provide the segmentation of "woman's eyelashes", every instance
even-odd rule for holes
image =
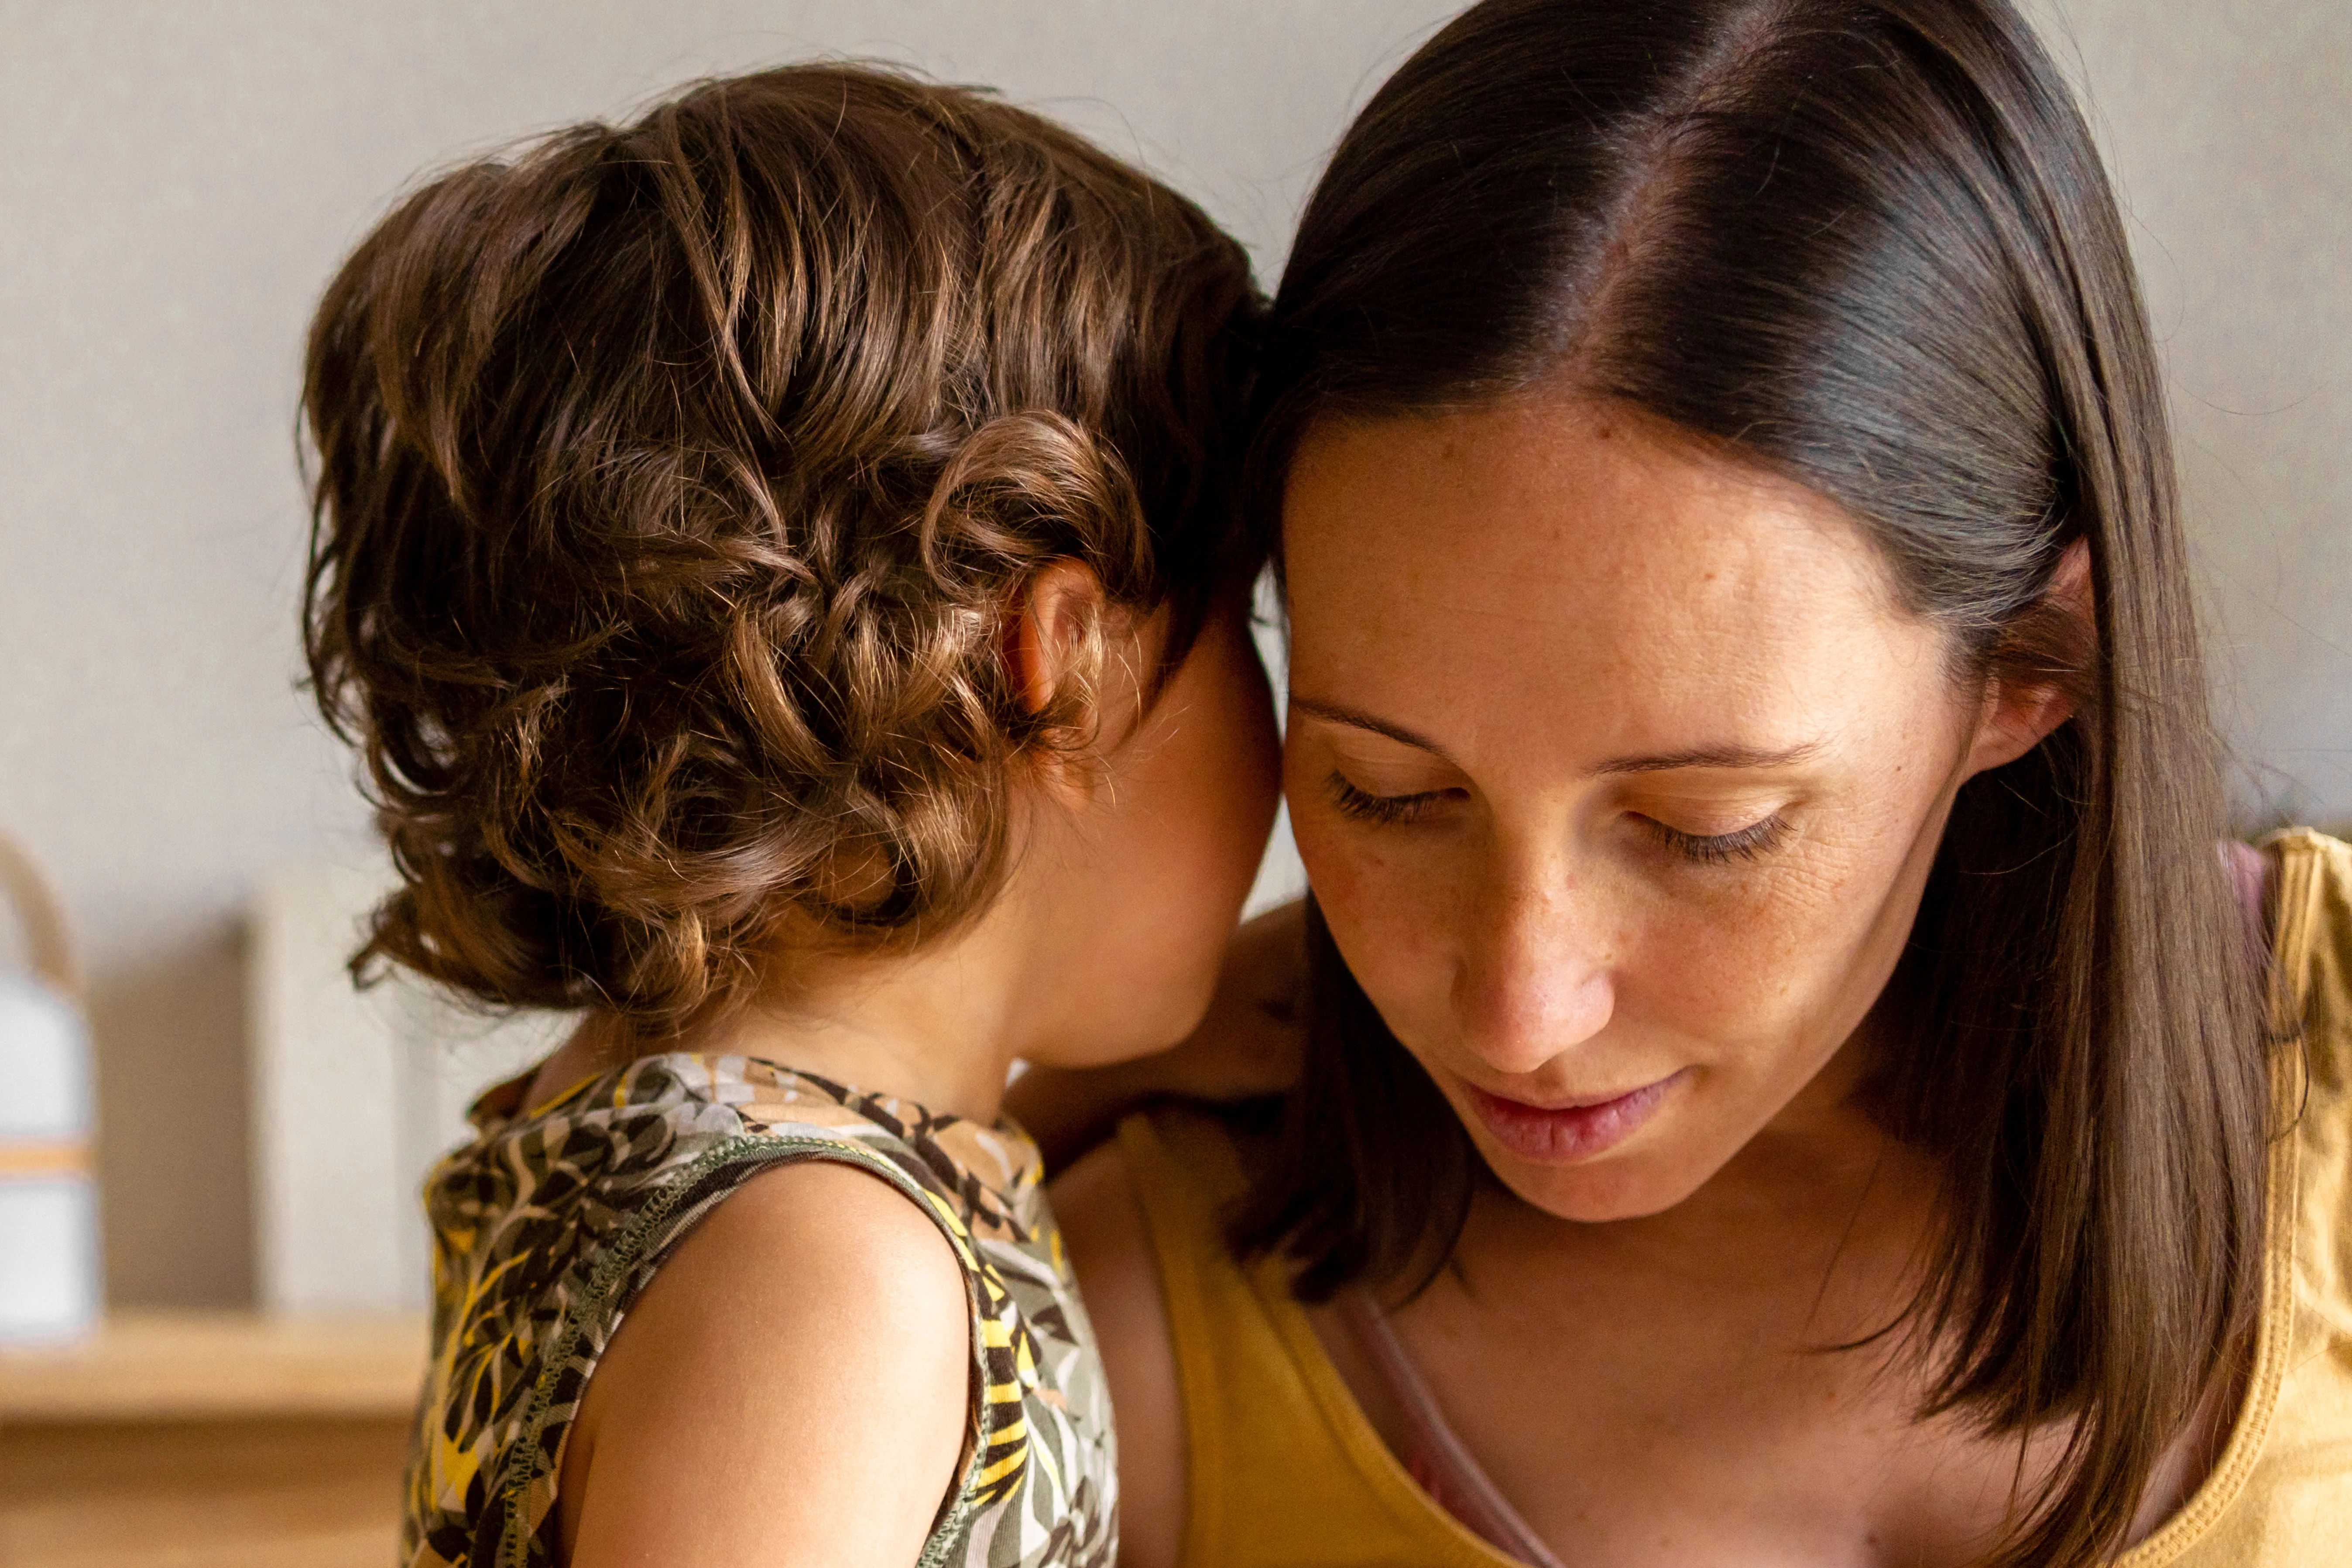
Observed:
[[[1646,816],[1629,814],[1651,840],[1677,857],[1695,865],[1712,866],[1760,859],[1780,847],[1788,832],[1788,822],[1778,811],[1743,827],[1727,833],[1709,835],[1689,833]],[[1349,820],[1381,826],[1398,826],[1420,821],[1465,792],[1452,787],[1390,795],[1376,794],[1356,784],[1336,771],[1328,777],[1327,791],[1334,810]]]
[[[1349,820],[1384,825],[1395,825],[1419,820],[1458,791],[1440,789],[1390,795],[1378,795],[1360,788],[1336,771],[1329,775],[1327,789],[1334,809]]]
[[[1780,847],[1789,829],[1786,820],[1777,812],[1744,827],[1720,835],[1698,835],[1688,833],[1646,816],[1637,818],[1654,840],[1671,852],[1693,863],[1709,866],[1759,859]]]

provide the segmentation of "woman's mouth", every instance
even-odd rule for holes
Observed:
[[[1688,1073],[1686,1068],[1640,1088],[1605,1100],[1553,1108],[1541,1107],[1502,1097],[1468,1084],[1464,1085],[1482,1122],[1499,1143],[1515,1155],[1535,1163],[1559,1164],[1577,1163],[1599,1155],[1637,1131]]]

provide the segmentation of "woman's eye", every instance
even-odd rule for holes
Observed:
[[[1423,816],[1444,800],[1452,791],[1437,790],[1394,795],[1380,795],[1360,789],[1335,772],[1328,779],[1328,791],[1334,807],[1342,816],[1355,821],[1389,825],[1411,822]]]
[[[1688,834],[1650,818],[1641,818],[1650,833],[1667,849],[1694,863],[1714,866],[1736,860],[1755,861],[1778,847],[1787,830],[1787,823],[1777,813],[1746,827],[1726,834],[1707,836]]]

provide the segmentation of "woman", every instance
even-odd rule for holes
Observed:
[[[1433,38],[1363,110],[1311,200],[1271,321],[1253,480],[1278,551],[1293,639],[1286,791],[1314,891],[1306,1075],[1271,1139],[1191,1112],[1132,1120],[1056,1195],[1107,1352],[1121,1433],[1125,1563],[2284,1563],[2345,1559],[2352,1491],[2352,1234],[2345,1221],[2352,856],[2317,835],[2291,836],[2250,867],[2228,858],[2157,363],[2113,195],[2053,65],[2003,0],[1486,0]],[[2282,1012],[2266,1017],[2257,955],[2268,942]]]

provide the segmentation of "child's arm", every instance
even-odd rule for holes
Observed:
[[[1155,1097],[1230,1100],[1281,1092],[1296,1079],[1304,1039],[1304,902],[1292,902],[1241,925],[1230,942],[1214,995],[1203,1018],[1183,1042],[1158,1054],[1094,1069],[1031,1068],[1008,1090],[1004,1109],[1040,1144],[1049,1171],[1059,1172],[1108,1136],[1122,1117]]]
[[[905,1568],[915,1562],[955,1476],[967,1426],[971,1332],[965,1283],[946,1238],[910,1202],[875,1177],[840,1163],[803,1163],[761,1173],[728,1198],[679,1245],[623,1322],[592,1379],[562,1463],[558,1501],[570,1568],[689,1563],[699,1568],[784,1568],[801,1563]]]

